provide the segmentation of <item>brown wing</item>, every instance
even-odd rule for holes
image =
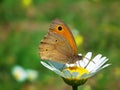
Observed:
[[[52,32],[48,32],[48,33],[43,39],[41,42],[40,46],[39,47],[40,51],[40,55],[41,59],[50,60],[63,63],[63,62],[67,62],[68,61],[70,56],[72,56],[71,51],[72,53],[72,51],[71,47],[70,47],[68,42],[61,36]]]
[[[50,28],[49,28],[51,31],[60,35],[66,39],[66,42],[67,40],[69,44],[73,50],[71,53],[73,53],[73,55],[76,55],[77,53],[77,49],[76,45],[75,40],[72,33],[69,28],[64,22],[59,19],[55,19],[55,21],[54,19],[50,25]],[[60,30],[59,31],[59,29],[60,29]]]
[[[72,59],[76,57],[73,56],[77,56],[77,48],[72,34],[68,27],[61,21],[59,20],[56,21],[55,19],[51,24],[50,27],[50,29],[48,33],[43,39],[41,42],[40,46],[39,47],[40,51],[40,55],[41,59],[50,60],[63,63],[64,62],[69,62],[71,58]],[[58,30],[59,28],[60,26],[62,29],[63,30]]]

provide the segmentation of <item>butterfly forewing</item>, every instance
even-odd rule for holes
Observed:
[[[60,35],[64,37],[66,40],[67,42],[68,40],[69,44],[73,50],[71,53],[73,53],[73,55],[76,55],[77,53],[77,49],[74,37],[73,37],[72,33],[69,28],[64,22],[59,19],[55,19],[55,21],[54,19],[50,25],[50,29],[51,31]],[[60,31],[59,28],[62,28]]]
[[[74,40],[73,36],[71,32],[63,22],[57,19],[58,20],[55,20],[51,23],[50,28],[47,35],[45,36],[41,42],[39,47],[40,51],[40,55],[41,59],[50,60],[63,63],[71,61],[69,60],[71,59],[75,59],[77,56],[77,48],[75,43]],[[57,29],[61,29],[65,31],[60,32],[62,31]],[[61,26],[60,27],[60,28],[57,27]],[[64,34],[67,33],[66,35]],[[69,37],[66,37],[67,36]],[[71,40],[68,40],[69,39]]]

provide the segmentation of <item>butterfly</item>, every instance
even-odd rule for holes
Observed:
[[[81,60],[82,56],[78,55],[78,51],[75,40],[72,33],[69,28],[63,21],[59,19],[56,19],[52,21],[50,25],[48,33],[44,37],[41,41],[39,47],[39,54],[41,58],[41,59],[45,60],[56,61],[54,62],[65,63],[73,63],[77,61],[77,60]]]

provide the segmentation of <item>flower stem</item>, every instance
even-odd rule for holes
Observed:
[[[72,90],[78,90],[78,86],[72,86]]]

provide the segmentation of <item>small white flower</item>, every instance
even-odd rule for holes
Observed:
[[[37,79],[38,75],[38,72],[34,70],[29,69],[25,71],[27,72],[27,78],[29,81],[33,81]]]
[[[87,80],[87,79],[95,74],[104,68],[109,66],[111,64],[105,64],[108,60],[108,58],[104,57],[103,58],[101,54],[96,55],[93,59],[91,59],[92,55],[92,52],[88,52],[83,58],[82,60],[79,60],[72,64],[62,64],[54,62],[48,61],[48,63],[46,63],[42,61],[41,62],[42,65],[51,70],[62,77],[67,84],[72,85],[74,84],[79,85],[84,84]],[[79,55],[81,55],[80,53]]]
[[[15,66],[14,68],[13,66],[12,73],[13,77],[18,81],[21,82],[25,81],[27,77],[26,71],[20,66]]]

